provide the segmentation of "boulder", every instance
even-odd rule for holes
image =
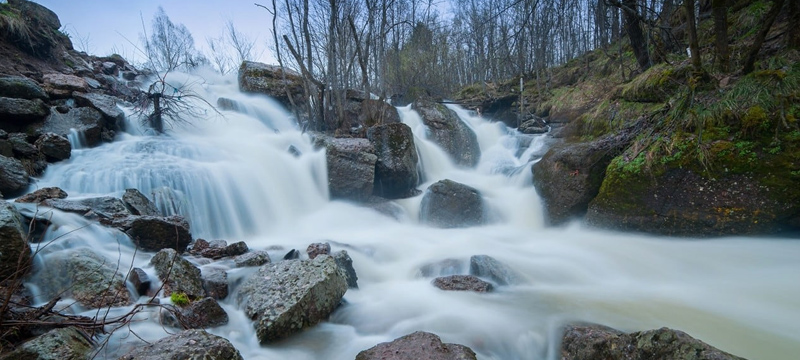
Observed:
[[[46,187],[48,188],[43,188],[30,193],[16,199],[15,202],[20,203],[41,203],[46,200],[53,199],[65,199],[68,195],[65,191],[57,187]]]
[[[543,200],[546,214],[546,221],[552,225],[558,225],[585,214],[590,202],[599,192],[607,167],[613,158],[619,154],[627,144],[630,137],[624,134],[604,138],[590,142],[582,143],[559,144],[552,147],[541,160],[532,166],[533,182],[537,192]]]
[[[375,149],[377,157],[375,169],[373,194],[387,198],[401,198],[416,195],[416,187],[419,183],[418,168],[418,158],[411,128],[407,125],[402,123],[393,123],[382,125],[378,125],[368,128],[367,137]]]
[[[429,225],[442,228],[453,228],[480,225],[486,222],[486,209],[480,191],[469,186],[445,179],[431,185],[423,195],[420,207],[420,221]]]
[[[481,154],[479,145],[476,134],[467,125],[463,123],[455,112],[443,105],[426,100],[417,100],[412,105],[412,109],[418,112],[424,123],[428,129],[428,138],[435,142],[440,146],[449,154],[456,164],[468,167],[473,167],[478,164]]]
[[[222,269],[210,267],[203,267],[201,275],[203,286],[206,292],[207,296],[217,299],[224,299],[229,295],[228,279],[227,272]]]
[[[611,328],[598,325],[571,325],[566,327],[562,340],[561,349],[561,359],[566,360],[591,359],[633,359],[666,360],[678,359],[693,360],[742,360],[742,358],[729,354],[715,348],[680,331],[666,328],[626,334]]]
[[[137,189],[126,189],[122,197],[122,201],[133,215],[155,216],[159,216],[161,215],[155,204]]]
[[[131,215],[130,211],[126,208],[123,202],[118,198],[107,196],[102,197],[90,198],[77,200],[57,199],[48,199],[42,202],[43,205],[55,208],[63,211],[77,213],[85,216],[90,215],[95,215],[104,218],[113,218]]]
[[[23,270],[17,274],[20,278],[26,274],[29,268],[31,257],[30,247],[26,241],[26,227],[21,216],[14,205],[3,200],[0,200],[0,279],[6,279],[14,275],[19,270]]]
[[[192,240],[188,222],[183,217],[175,215],[166,217],[148,216],[143,216],[133,217],[125,231],[136,245],[140,248],[146,251],[158,251],[162,249],[169,248],[183,252]]]
[[[59,296],[72,297],[83,306],[92,309],[110,306],[123,306],[132,304],[132,298],[125,284],[123,276],[115,268],[116,262],[95,253],[91,250],[86,248],[79,248],[74,250],[60,251],[47,256],[45,261],[48,265],[34,275],[41,287],[43,298],[49,299]]]
[[[66,98],[71,96],[73,92],[87,92],[89,89],[88,83],[82,78],[77,76],[59,73],[51,73],[43,75],[44,87],[47,93],[54,98]]]
[[[39,138],[34,145],[47,159],[47,160],[52,162],[64,160],[70,158],[72,149],[69,140],[63,136],[52,133],[46,133],[39,137]]]
[[[0,193],[4,196],[14,196],[27,188],[29,181],[29,176],[22,163],[17,159],[0,155]]]
[[[477,276],[487,278],[499,285],[509,285],[518,284],[523,282],[523,277],[505,264],[487,255],[475,255],[470,258],[470,267],[469,274]]]
[[[243,108],[236,100],[231,99],[223,97],[219,97],[217,100],[217,107],[222,110],[228,110],[237,112],[241,112]]]
[[[118,67],[116,63],[110,61],[106,61],[101,64],[100,69],[104,74],[109,75],[115,76],[118,75]]]
[[[44,122],[28,125],[26,132],[34,136],[40,136],[46,133],[54,133],[69,138],[70,134],[75,131],[81,134],[86,146],[94,146],[101,143],[104,124],[104,120],[101,114],[95,109],[86,107],[68,109],[66,113],[61,113],[53,110]]]
[[[28,135],[21,133],[12,133],[8,135],[8,141],[12,147],[12,152],[16,158],[23,160],[27,159],[32,160],[38,159],[40,157],[40,153],[39,149],[28,141]]]
[[[224,252],[226,256],[236,256],[244,254],[248,252],[249,248],[245,242],[241,241],[232,244],[228,244],[225,248]]]
[[[25,359],[46,360],[84,360],[90,358],[93,350],[93,346],[90,335],[74,327],[65,327],[51,330],[20,345],[15,350],[8,353],[1,357],[2,360]]]
[[[482,293],[491,292],[493,288],[492,284],[482,280],[475,276],[471,275],[449,275],[451,276],[438,277],[433,280],[433,285],[441,290],[452,291],[470,291]]]
[[[525,121],[518,127],[518,131],[524,134],[542,134],[548,132],[549,128],[546,124],[542,118],[534,117]]]
[[[161,323],[178,328],[193,329],[199,329],[216,327],[227,324],[229,320],[228,315],[215,299],[207,297],[200,300],[191,302],[188,306],[182,307],[171,305],[167,305],[161,311]]]
[[[280,340],[326,319],[339,304],[347,289],[347,285],[345,277],[332,257],[325,255],[321,255],[312,260],[293,260],[264,265],[256,272],[248,277],[237,293],[237,301],[254,324],[259,341],[264,344]]]
[[[37,82],[25,77],[8,76],[6,77],[0,77],[0,97],[27,99],[29,100],[38,99],[47,100],[47,94]]]
[[[299,107],[305,106],[306,101],[304,95],[303,84],[303,80],[300,75],[288,69],[283,70],[278,66],[248,61],[244,61],[239,68],[238,73],[238,81],[240,91],[248,93],[257,93],[267,95],[275,99],[288,108],[292,106],[292,102]]]
[[[241,255],[234,257],[234,267],[242,267],[261,266],[270,263],[271,261],[270,257],[267,251],[259,250],[254,250]]]
[[[163,291],[164,296],[169,296],[175,292],[184,293],[191,299],[197,299],[205,297],[206,295],[202,285],[201,270],[182,257],[173,249],[167,248],[159,251],[153,257],[150,262],[154,267],[159,278],[164,284]]]
[[[79,106],[93,108],[99,111],[104,118],[108,127],[112,129],[120,128],[124,126],[125,116],[122,110],[117,105],[117,99],[114,97],[106,95],[94,93],[75,93],[73,96]]]
[[[117,360],[153,360],[158,359],[169,360],[182,359],[227,360],[243,360],[242,356],[236,348],[226,339],[206,332],[202,330],[187,330],[171,336],[163,338],[154,343],[144,345],[121,357]]]
[[[9,124],[14,125],[40,121],[48,115],[50,110],[41,99],[33,99],[33,100],[14,98],[0,97],[0,124],[4,125]]]
[[[348,254],[345,250],[342,250],[337,252],[332,255],[336,263],[344,274],[348,288],[359,288],[357,283],[358,277],[352,264],[352,260]]]
[[[306,251],[310,259],[313,259],[319,255],[323,254],[330,255],[331,247],[329,243],[314,243],[309,245]]]
[[[430,333],[420,331],[398,338],[391,342],[379,344],[369,349],[362,351],[356,356],[356,360],[416,360],[420,359],[433,360],[477,360],[476,354],[470,348],[463,345],[455,344],[443,343],[437,335]]]
[[[378,125],[401,123],[399,113],[395,107],[382,100],[370,99],[364,99],[361,103],[360,110],[357,123],[367,128]]]
[[[336,199],[365,200],[372,194],[375,175],[375,165],[377,161],[374,148],[368,139],[350,138],[334,138],[317,134],[315,138],[315,145],[326,148],[326,154],[329,190],[331,198]]]
[[[131,283],[136,290],[137,294],[141,296],[147,295],[150,289],[152,283],[149,277],[145,271],[139,268],[133,268],[130,272],[128,278]]]

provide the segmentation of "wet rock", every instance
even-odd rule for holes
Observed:
[[[29,181],[29,176],[22,163],[17,159],[0,155],[0,193],[4,196],[14,196],[27,188]]]
[[[28,78],[24,77],[8,76],[9,77],[0,77],[0,97],[15,98],[26,99],[30,100],[35,99],[47,100],[47,95],[43,88],[36,82]]]
[[[373,191],[373,185],[375,177],[375,166],[377,159],[374,148],[368,139],[346,138],[333,138],[322,135],[315,135],[315,144],[319,147],[325,147],[328,173],[328,182],[331,198],[338,199],[363,200],[369,198]]]
[[[429,225],[442,228],[453,228],[480,225],[486,222],[486,209],[481,194],[477,189],[446,179],[433,184],[424,192],[420,207],[420,221]]]
[[[8,140],[12,147],[12,151],[15,157],[22,159],[35,159],[39,157],[39,150],[32,144],[28,142],[28,135],[21,133],[12,133],[8,135]]]
[[[45,258],[47,266],[33,276],[38,279],[37,283],[42,284],[43,297],[48,299],[60,296],[72,297],[83,306],[93,309],[111,306],[124,306],[132,303],[131,295],[125,285],[123,277],[115,268],[116,262],[95,253],[91,250],[86,248],[79,248],[74,250],[62,251],[50,255]]]
[[[187,330],[180,333],[162,339],[154,343],[139,347],[130,353],[119,358],[121,360],[188,359],[223,360],[243,360],[242,356],[236,348],[226,339],[215,335],[210,334],[202,330]]]
[[[229,295],[229,290],[227,272],[223,269],[208,267],[202,268],[202,278],[203,286],[206,292],[207,296],[217,299],[224,299]]]
[[[232,111],[239,112],[241,111],[241,107],[239,103],[236,101],[228,98],[222,97],[221,97],[217,99],[217,107],[222,110],[228,110]]]
[[[147,295],[150,289],[151,285],[151,281],[149,277],[145,271],[139,268],[133,268],[130,272],[128,278],[131,283],[136,290],[138,295],[141,296]]]
[[[77,200],[57,199],[49,199],[44,201],[43,205],[49,206],[63,211],[77,213],[83,215],[90,213],[105,218],[111,218],[131,215],[130,211],[126,208],[124,204],[120,199],[114,197],[106,196],[105,197],[89,198]]]
[[[195,329],[211,328],[227,324],[229,320],[228,315],[215,299],[207,297],[200,300],[191,302],[188,306],[182,307],[171,305],[166,305],[167,309],[161,310],[161,323],[178,328]]]
[[[256,250],[234,257],[234,261],[235,267],[240,267],[261,266],[267,264],[271,262],[270,257],[267,251]]]
[[[183,252],[192,240],[188,222],[183,217],[179,216],[160,217],[152,216],[140,216],[132,218],[129,228],[125,231],[137,246],[146,251],[157,251],[167,248],[173,249]]]
[[[109,128],[115,129],[123,127],[125,116],[122,110],[117,105],[117,99],[114,97],[106,95],[94,93],[75,93],[74,97],[79,106],[93,108],[99,111],[104,118]]]
[[[368,129],[367,136],[376,151],[377,157],[375,169],[373,194],[387,198],[400,198],[416,195],[415,191],[419,181],[418,172],[418,157],[411,129],[408,125],[401,123],[390,124],[374,126]]]
[[[449,276],[434,278],[433,285],[442,290],[453,291],[471,291],[483,293],[492,291],[493,287],[492,284],[484,281],[475,276],[469,275],[451,275]]]
[[[299,259],[300,253],[299,251],[295,249],[292,249],[284,255],[283,260],[294,260]]]
[[[160,280],[164,283],[163,290],[164,296],[169,296],[175,292],[185,293],[191,299],[198,299],[206,296],[202,285],[201,270],[182,257],[173,249],[163,249],[157,252],[150,261],[153,265]]]
[[[3,200],[0,200],[0,279],[6,279],[12,276],[19,270],[22,270],[17,274],[20,278],[25,275],[29,269],[31,258],[31,252],[29,246],[26,241],[26,228],[22,218],[14,205]],[[21,260],[19,267],[17,262]]]
[[[303,81],[300,75],[288,69],[284,70],[277,66],[248,61],[244,61],[241,65],[238,71],[238,78],[239,88],[242,92],[251,93],[258,93],[267,95],[275,99],[287,108],[291,108],[292,102],[299,108],[305,107],[306,101],[303,89]]]
[[[69,140],[63,136],[52,133],[46,133],[39,138],[34,145],[42,154],[46,156],[47,160],[52,162],[64,160],[70,158],[72,149]]]
[[[43,119],[49,114],[50,110],[41,99],[37,99],[31,100],[14,98],[0,97],[0,119],[0,124],[21,124],[39,121]]]
[[[401,120],[397,108],[381,100],[371,99],[365,99],[361,101],[360,110],[358,116],[358,124],[368,128],[373,126],[386,124],[401,123]]]
[[[264,344],[280,340],[326,319],[340,302],[347,289],[346,279],[331,256],[321,255],[312,260],[285,261],[262,266],[257,272],[248,277],[238,292],[237,301],[254,324],[259,341]]]
[[[69,108],[66,113],[61,113],[57,111],[52,111],[43,122],[29,125],[26,132],[35,136],[40,136],[46,133],[54,133],[68,138],[73,130],[81,134],[85,142],[85,146],[93,146],[101,144],[104,121],[102,115],[96,109],[85,107],[80,108]]]
[[[46,200],[51,199],[65,199],[68,195],[65,191],[57,187],[48,187],[40,189],[16,199],[15,202],[22,203],[40,203]]]
[[[548,132],[549,128],[542,118],[535,117],[534,118],[527,120],[520,125],[518,129],[521,133],[526,134],[542,134]]]
[[[244,254],[248,252],[249,248],[245,242],[240,241],[235,243],[227,245],[224,249],[225,256],[236,256]]]
[[[84,360],[89,358],[93,349],[92,341],[90,336],[82,331],[74,327],[66,327],[51,330],[22,344],[13,351],[5,354],[2,358],[3,360],[22,359],[49,360]]]
[[[566,327],[562,340],[561,351],[561,359],[567,360],[590,359],[637,359],[660,360],[684,359],[691,360],[741,360],[742,358],[729,354],[715,348],[680,331],[666,328],[626,334],[608,327],[597,325],[571,325]]]
[[[523,277],[514,270],[494,258],[487,255],[475,255],[470,258],[470,274],[475,276],[487,278],[499,285],[509,285],[518,284],[523,282]]]
[[[391,342],[379,344],[369,349],[362,351],[356,356],[356,360],[415,360],[419,359],[436,360],[477,360],[476,354],[469,348],[463,345],[442,343],[441,339],[437,335],[430,333],[418,331],[408,335],[406,335]]]
[[[607,167],[612,159],[619,154],[631,138],[625,133],[586,143],[564,144],[555,145],[547,152],[541,160],[533,165],[533,182],[537,192],[544,202],[547,222],[552,225],[562,224],[575,217],[581,216],[586,213],[589,203],[599,192]]]
[[[51,73],[43,75],[44,87],[47,93],[54,98],[66,98],[71,96],[73,92],[88,92],[89,87],[86,81],[82,78],[77,76],[59,73]]]
[[[130,81],[134,81],[136,78],[138,74],[134,71],[125,71],[121,74],[123,79]]]
[[[465,124],[461,121],[456,113],[452,110],[440,104],[425,100],[418,100],[413,103],[412,108],[418,112],[429,131],[428,137],[443,148],[451,157],[455,163],[462,166],[473,167],[478,163],[481,153],[476,134]]]
[[[101,65],[101,70],[104,74],[109,75],[116,76],[118,73],[118,67],[116,63],[112,62],[103,62]]]
[[[329,255],[331,251],[331,247],[329,243],[314,243],[309,245],[306,251],[310,259],[314,259],[317,256],[322,254]]]
[[[157,216],[161,215],[154,203],[137,189],[126,189],[122,197],[122,201],[133,215]]]
[[[423,277],[432,277],[454,275],[462,273],[466,271],[466,265],[461,260],[455,259],[445,259],[440,261],[433,263],[423,265],[419,270],[419,275]]]
[[[345,276],[346,281],[348,288],[359,288],[357,283],[358,277],[354,268],[352,264],[352,260],[345,249],[340,251],[336,252],[332,255],[336,263],[343,272]]]

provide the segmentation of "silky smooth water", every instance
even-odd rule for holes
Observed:
[[[413,129],[424,175],[420,190],[445,177],[480,189],[491,210],[491,224],[463,229],[435,229],[418,224],[420,196],[396,201],[404,212],[397,220],[353,203],[328,200],[325,156],[276,103],[264,97],[238,93],[234,79],[207,75],[202,82],[188,75],[175,75],[170,81],[195,84],[193,89],[213,104],[220,95],[237,101],[246,113],[207,111],[208,116],[187,127],[175,127],[165,136],[151,136],[134,122],[113,142],[94,148],[74,149],[71,159],[51,166],[35,186],[59,186],[75,198],[103,195],[121,196],[126,188],[137,188],[156,201],[162,213],[180,213],[189,219],[194,237],[246,242],[251,249],[269,249],[275,261],[291,248],[303,250],[312,242],[329,241],[335,250],[347,249],[359,278],[359,289],[350,289],[345,295],[346,304],[335,311],[330,320],[276,344],[260,346],[250,322],[235,302],[235,290],[222,304],[231,319],[227,325],[207,330],[230,340],[246,359],[353,359],[359,351],[418,330],[436,333],[445,341],[471,346],[480,359],[557,359],[561,325],[575,321],[592,321],[630,332],[667,326],[679,329],[728,352],[753,359],[790,359],[800,352],[800,242],[794,240],[761,238],[679,239],[595,230],[576,223],[560,228],[545,228],[541,203],[531,183],[530,167],[550,142],[546,136],[528,137],[454,107],[462,120],[477,133],[482,152],[481,162],[473,170],[457,167],[438,146],[426,139],[426,128],[414,110],[399,108],[403,121]],[[128,237],[73,215],[53,211],[51,228],[36,262],[47,267],[47,257],[56,252],[85,246],[115,262],[123,272],[135,265],[155,276],[149,261],[153,253],[136,252]],[[438,291],[418,270],[427,264],[450,258],[461,260],[466,272],[470,255],[489,254],[522,274],[523,284],[497,287],[493,294]],[[151,342],[176,331],[159,325],[156,312],[142,312],[130,326],[117,330],[97,358],[113,358],[139,344],[137,337]],[[189,257],[201,267],[228,268],[229,282],[234,286],[254,269],[233,269],[229,260],[214,263]],[[63,309],[92,316],[96,314],[64,301]],[[112,310],[111,316],[129,311],[127,307]],[[287,151],[290,145],[301,152],[297,157]]]

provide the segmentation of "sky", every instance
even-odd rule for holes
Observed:
[[[92,55],[103,56],[117,53],[134,63],[141,57],[135,47],[140,47],[139,34],[143,32],[142,18],[149,33],[152,19],[160,4],[173,23],[185,25],[193,36],[196,48],[207,53],[206,37],[215,38],[221,36],[227,20],[233,20],[236,29],[256,41],[256,61],[273,63],[273,56],[267,45],[271,40],[271,15],[265,10],[254,5],[258,0],[151,0],[110,1],[106,0],[33,0],[56,13],[61,21],[62,27],[71,37],[75,49],[85,51]],[[84,45],[80,39],[88,39],[88,50]],[[264,0],[265,5],[270,3]]]

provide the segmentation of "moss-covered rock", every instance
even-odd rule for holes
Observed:
[[[461,121],[456,113],[445,106],[428,100],[417,100],[412,104],[412,108],[418,112],[424,123],[428,128],[428,137],[444,149],[449,154],[456,164],[463,166],[472,167],[476,165],[479,161],[481,153],[476,134],[465,124]]]
[[[418,170],[418,158],[411,128],[407,125],[402,123],[393,123],[382,125],[377,125],[368,129],[367,136],[376,151],[377,159],[375,166],[375,176],[373,194],[388,198],[399,198],[417,195],[416,187],[419,181]]]

